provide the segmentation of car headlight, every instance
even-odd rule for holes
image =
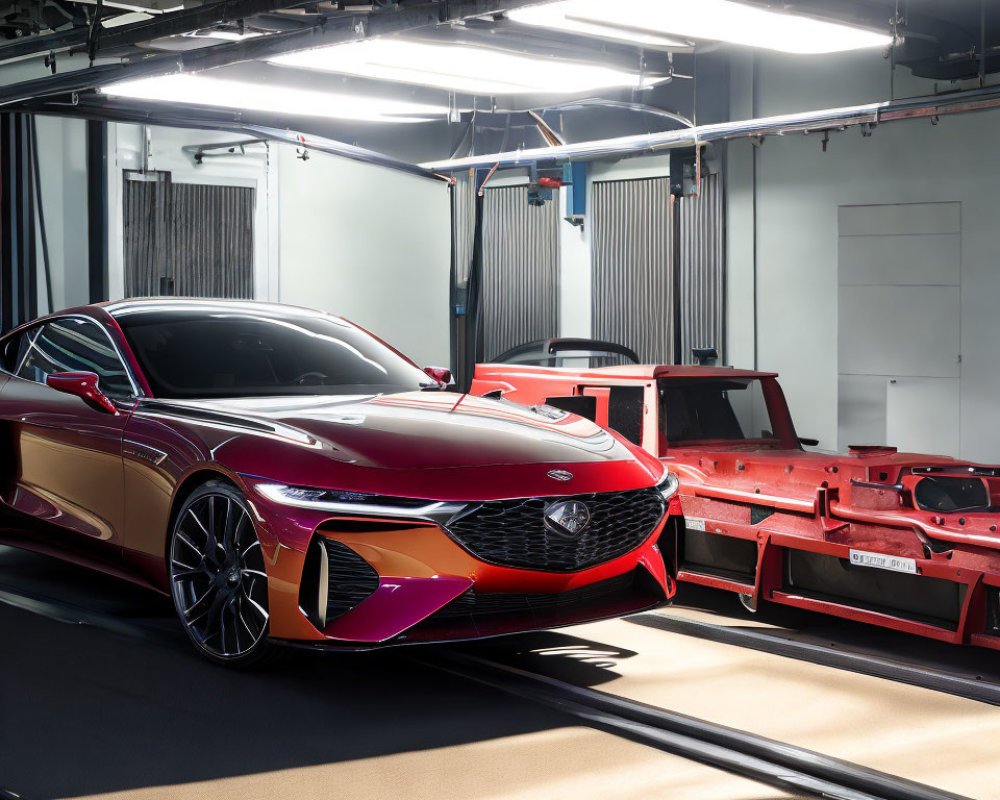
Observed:
[[[285,505],[340,514],[417,519],[423,519],[443,523],[465,508],[466,504],[413,498],[391,497],[349,491],[290,486],[270,483],[256,484],[257,491],[268,500]]]
[[[674,473],[667,471],[655,487],[659,492],[665,501],[669,501],[677,492],[679,488],[679,479]]]

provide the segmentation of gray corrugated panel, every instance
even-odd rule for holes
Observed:
[[[176,295],[228,298],[253,298],[253,229],[255,192],[253,188],[194,184],[173,184],[166,175],[161,181],[125,180],[125,293],[128,297],[158,294],[161,276],[173,277]]]
[[[724,225],[721,181],[718,175],[707,175],[702,178],[700,195],[680,199],[680,257],[681,335],[682,354],[685,362],[692,362],[691,348],[715,346],[722,359],[725,342],[725,278]]]
[[[595,338],[617,342],[633,348],[644,362],[672,363],[673,357],[673,295],[671,197],[667,177],[638,180],[600,182],[594,183],[592,210],[592,331]]]
[[[484,354],[489,359],[523,342],[558,336],[559,214],[558,203],[554,200],[541,206],[530,206],[527,201],[527,186],[486,189],[484,204],[483,257]]]

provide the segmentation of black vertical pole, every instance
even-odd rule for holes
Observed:
[[[37,316],[37,289],[35,259],[35,230],[28,119],[25,114],[5,113],[0,115],[0,230],[0,328],[7,330]]]
[[[100,121],[88,121],[86,125],[88,228],[89,272],[89,302],[100,302],[108,299],[108,191],[107,168],[107,123]]]
[[[681,267],[682,249],[681,202],[685,202],[684,196],[673,195],[671,199],[672,249],[671,259],[672,263],[672,286],[673,294],[672,298],[673,324],[673,363],[681,365],[684,361],[683,344],[682,340],[683,334],[682,271]]]
[[[461,391],[468,392],[471,387],[477,361],[480,356],[482,346],[480,333],[482,298],[482,270],[483,252],[482,243],[484,198],[482,192],[477,191],[475,199],[475,229],[472,260],[469,273],[466,306],[466,348],[462,374],[458,385]]]
[[[448,187],[448,191],[450,210],[450,229],[451,233],[450,260],[449,299],[450,360],[450,366],[457,376],[459,371],[458,338],[458,287],[457,264],[457,211],[456,184],[453,179]]]

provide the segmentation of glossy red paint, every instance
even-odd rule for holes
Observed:
[[[1000,468],[939,456],[902,453],[885,446],[858,447],[843,455],[806,451],[801,446],[775,374],[712,367],[632,366],[578,370],[502,364],[478,364],[473,393],[502,391],[505,398],[525,404],[545,403],[548,398],[583,395],[597,397],[597,419],[607,419],[609,390],[613,387],[643,387],[641,444],[679,476],[683,521],[667,559],[680,582],[697,583],[746,595],[750,604],[762,600],[814,610],[947,641],[1000,649],[1000,500]],[[761,383],[774,431],[766,446],[753,440],[700,442],[696,445],[671,446],[659,429],[663,415],[672,413],[659,389],[693,379],[753,379]],[[928,476],[982,479],[989,497],[988,510],[947,512],[923,510],[914,502],[915,486]]]
[[[452,374],[450,369],[442,367],[429,366],[424,368],[424,371],[431,377],[443,386],[449,385],[452,381]]]
[[[25,325],[0,339],[0,425],[12,446],[0,475],[5,541],[68,558],[169,593],[165,559],[174,513],[194,488],[213,477],[237,486],[248,502],[266,566],[271,638],[334,646],[365,646],[405,642],[411,629],[424,625],[419,640],[478,635],[466,625],[427,627],[427,619],[466,593],[558,595],[634,575],[637,589],[619,591],[552,620],[562,625],[650,607],[671,597],[675,590],[657,546],[675,502],[639,546],[609,561],[569,573],[506,567],[482,562],[458,543],[445,524],[403,514],[350,513],[290,505],[261,493],[261,485],[274,484],[386,498],[408,498],[472,509],[482,502],[645,490],[659,482],[664,471],[658,460],[623,439],[573,415],[549,415],[513,404],[439,391],[360,396],[305,395],[215,400],[171,400],[156,398],[115,316],[147,307],[286,313],[285,307],[233,302],[156,299],[80,307]],[[138,391],[135,397],[108,400],[90,374],[49,374],[47,384],[12,375],[9,352],[20,336],[48,320],[68,317],[91,320],[106,332]],[[336,542],[357,555],[378,574],[378,588],[335,619],[325,620],[302,609],[320,584],[312,554],[325,541]],[[538,626],[530,614],[493,620],[481,630],[506,633]],[[573,475],[567,483],[549,476],[560,469]]]
[[[98,387],[98,377],[95,373],[87,372],[50,373],[45,379],[46,385],[59,391],[79,397],[98,408],[114,415],[119,414],[114,404]]]

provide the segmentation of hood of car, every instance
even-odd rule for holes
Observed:
[[[416,392],[372,397],[321,396],[183,401],[155,401],[151,405],[166,414],[191,419],[236,432],[243,428],[251,438],[254,434],[319,448],[338,461],[363,467],[408,470],[535,464],[576,464],[634,460],[633,451],[616,437],[588,420],[549,407],[531,408],[508,402],[443,392]]]

